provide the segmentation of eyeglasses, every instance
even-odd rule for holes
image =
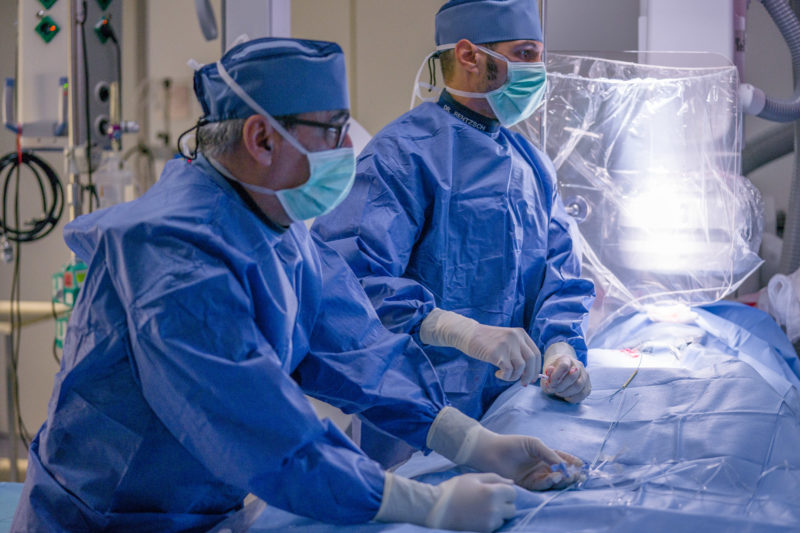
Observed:
[[[287,128],[297,124],[320,128],[325,130],[325,137],[327,142],[336,148],[342,147],[348,133],[350,124],[349,119],[341,124],[335,124],[318,122],[290,117],[278,119]]]

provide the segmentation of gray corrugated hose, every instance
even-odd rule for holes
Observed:
[[[764,96],[763,91],[748,86],[742,94],[751,96],[750,101],[743,102],[745,107],[755,104],[756,109],[763,100],[763,109],[755,110],[751,107],[749,111],[764,119],[780,122],[788,122],[800,118],[800,23],[795,12],[786,0],[760,0],[783,36],[789,48],[792,60],[794,85],[794,97],[789,100],[781,100]],[[780,272],[787,274],[795,271],[800,265],[800,148],[798,144],[800,137],[800,123],[795,122],[795,157],[790,196],[784,233],[780,267]]]
[[[792,60],[795,92],[793,98],[789,100],[782,100],[766,96],[764,106],[758,116],[767,120],[779,122],[788,122],[800,118],[800,23],[786,0],[761,0],[764,6],[783,36],[789,48]]]
[[[742,152],[742,175],[747,176],[752,172],[769,163],[794,151],[794,124],[784,123],[771,127],[754,137],[748,140]]]
[[[800,147],[799,143],[800,137],[800,120],[795,125],[795,158],[791,188],[783,237],[783,244],[779,272],[789,274],[800,268]]]

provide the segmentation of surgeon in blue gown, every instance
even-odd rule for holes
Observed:
[[[555,172],[550,160],[521,135],[506,129],[527,117],[538,107],[545,91],[546,73],[542,61],[543,41],[536,0],[450,0],[436,14],[436,45],[446,87],[437,102],[425,102],[389,124],[373,138],[358,159],[356,181],[350,195],[337,209],[315,221],[311,231],[338,251],[359,277],[381,320],[391,331],[416,335],[434,365],[450,402],[470,416],[479,417],[501,392],[517,381],[526,385],[545,375],[540,384],[544,392],[577,404],[590,393],[591,383],[584,367],[586,353],[583,326],[595,294],[592,282],[580,277],[580,260],[570,235],[571,222],[557,194]],[[366,421],[361,429],[361,447],[388,467],[409,455],[410,450]]]
[[[141,199],[80,217],[65,227],[66,244],[90,267],[68,326],[61,369],[56,378],[47,418],[30,447],[27,476],[12,531],[205,531],[242,507],[244,497],[251,492],[278,508],[332,523],[407,522],[440,528],[490,531],[514,514],[515,483],[531,489],[559,488],[575,480],[553,471],[554,464],[580,461],[533,438],[495,434],[447,404],[430,362],[409,335],[391,333],[382,326],[354,275],[336,252],[311,238],[302,220],[329,210],[349,192],[356,161],[347,132],[348,104],[343,53],[335,43],[263,38],[233,47],[219,62],[201,67],[195,74],[195,90],[205,112],[198,134],[202,155],[194,160],[169,161],[160,179]],[[434,451],[479,471],[433,486],[386,473],[328,420],[318,420],[304,392],[363,417],[417,448]]]

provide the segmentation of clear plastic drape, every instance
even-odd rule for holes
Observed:
[[[737,70],[721,57],[710,54],[630,53],[601,56],[550,54],[547,59],[549,89],[545,109],[519,127],[530,139],[544,148],[555,164],[561,197],[577,223],[582,250],[584,275],[594,278],[598,296],[590,317],[590,334],[622,313],[658,306],[705,304],[721,299],[733,290],[762,263],[757,254],[762,228],[762,209],[758,190],[738,174],[740,154],[739,116],[737,110]]]

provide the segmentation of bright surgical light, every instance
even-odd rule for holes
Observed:
[[[620,207],[620,217],[618,230],[620,261],[627,268],[657,273],[676,273],[700,270],[716,271],[727,268],[730,261],[731,242],[729,234],[732,222],[718,193],[700,176],[677,176],[662,170],[646,172],[651,176],[638,183],[638,190],[627,198]]]

